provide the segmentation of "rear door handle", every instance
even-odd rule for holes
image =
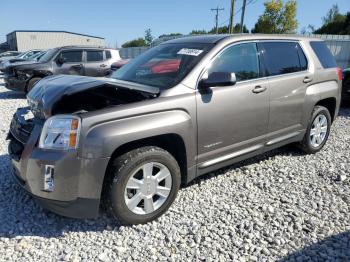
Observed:
[[[106,64],[103,64],[99,66],[103,68],[106,67],[108,66]]]
[[[261,93],[267,90],[267,88],[265,87],[260,86],[256,86],[252,91],[252,92],[258,94],[256,93]]]
[[[303,81],[304,83],[308,83],[312,82],[312,78],[306,77],[305,77]]]

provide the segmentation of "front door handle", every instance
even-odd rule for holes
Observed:
[[[308,83],[312,82],[312,78],[306,77],[305,77],[303,81],[303,83]]]
[[[108,66],[106,64],[103,64],[99,66],[103,68],[106,67]]]
[[[72,68],[79,69],[80,69],[84,66],[81,64],[77,64],[79,65],[73,65]]]
[[[267,90],[267,88],[262,86],[256,86],[252,91],[252,92],[258,94],[256,93],[261,93]]]

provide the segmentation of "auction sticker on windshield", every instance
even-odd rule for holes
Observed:
[[[185,55],[196,56],[200,55],[203,51],[203,50],[196,49],[182,48],[183,49],[179,50],[177,54],[180,55]]]

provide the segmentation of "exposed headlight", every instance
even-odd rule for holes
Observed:
[[[50,149],[65,150],[76,149],[78,146],[80,131],[81,121],[79,117],[68,115],[59,115],[48,118],[44,125],[40,138],[39,143],[39,147],[45,149]]]
[[[18,76],[18,78],[22,80],[26,80],[30,78],[31,76],[31,75],[22,71],[17,70],[16,72],[14,69],[14,74]]]

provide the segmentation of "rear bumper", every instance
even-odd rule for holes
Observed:
[[[9,76],[5,75],[4,77],[5,87],[8,89],[15,91],[19,91],[24,92],[26,87],[26,81],[24,80],[20,80],[17,78],[13,76]]]

